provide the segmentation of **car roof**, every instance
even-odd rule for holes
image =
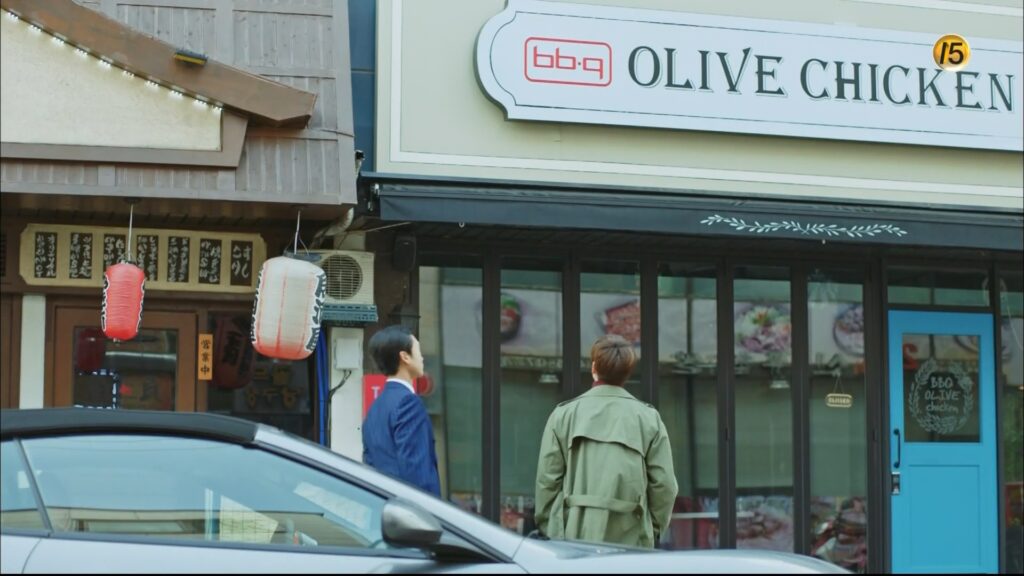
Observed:
[[[197,437],[244,444],[253,442],[260,424],[233,417],[204,413],[197,413],[87,408],[70,408],[14,409],[0,411],[0,438],[59,435],[71,433],[141,433]]]

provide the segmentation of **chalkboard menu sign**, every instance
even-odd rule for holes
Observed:
[[[253,243],[250,241],[231,241],[231,277],[230,281],[231,285],[240,286],[248,286],[252,284],[253,252]]]
[[[168,268],[167,279],[170,282],[181,283],[189,283],[189,258],[190,238],[186,236],[168,236]]]
[[[105,234],[103,245],[103,262],[104,270],[110,266],[124,260],[126,252],[126,236],[122,234]]]
[[[199,276],[198,280],[200,284],[219,284],[222,253],[222,241],[218,239],[201,238],[199,245]]]
[[[92,260],[93,234],[89,233],[71,232],[70,237],[69,268],[69,278],[74,279],[88,279],[92,278]]]
[[[136,264],[145,271],[147,281],[153,281],[158,280],[158,270],[159,238],[155,235],[138,235],[136,238]]]
[[[57,274],[57,234],[52,232],[36,232],[35,237],[34,270],[35,278],[56,278]]]

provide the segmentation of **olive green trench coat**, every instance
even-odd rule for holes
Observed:
[[[535,515],[538,527],[547,537],[614,543],[653,548],[668,524],[678,488],[674,472],[670,444],[665,426],[655,408],[638,400],[622,387],[602,384],[570,401],[559,404],[549,417],[542,438],[537,474]]]

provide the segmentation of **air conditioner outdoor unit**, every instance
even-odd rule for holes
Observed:
[[[308,260],[324,270],[327,278],[325,305],[359,305],[370,306],[374,304],[374,254],[369,252],[337,250],[311,250],[307,253],[300,250],[296,257]]]

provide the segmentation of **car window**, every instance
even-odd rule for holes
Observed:
[[[0,444],[0,527],[7,529],[41,529],[45,527],[41,513],[36,504],[28,473],[18,447],[13,441],[7,441]]]
[[[38,483],[43,502],[55,531],[98,533],[285,546],[337,546],[349,548],[388,548],[382,539],[381,518],[384,499],[353,484],[266,451],[208,440],[141,435],[84,435],[80,436],[24,440],[25,452]]]

